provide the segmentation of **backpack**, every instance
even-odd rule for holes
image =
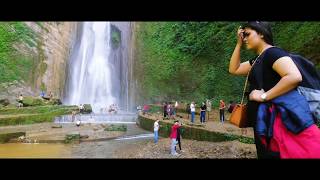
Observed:
[[[302,76],[302,82],[300,82],[297,88],[298,92],[305,97],[308,102],[311,111],[314,118],[316,122],[320,122],[320,76],[312,62],[304,57],[298,54],[289,53],[290,56],[298,68]]]

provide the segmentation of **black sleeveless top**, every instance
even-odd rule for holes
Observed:
[[[274,62],[280,58],[286,56],[290,56],[287,52],[280,48],[276,47],[271,47],[267,49],[257,58],[256,60],[256,58],[249,61],[251,65],[256,61],[252,68],[248,78],[249,86],[249,93],[255,89],[260,90],[263,88],[265,92],[266,91],[270,90],[272,88],[280,81],[281,77],[277,72],[272,69]],[[258,102],[252,101],[248,101],[248,119],[252,126],[255,128],[256,117],[259,104]]]

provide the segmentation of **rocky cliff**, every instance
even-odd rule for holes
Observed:
[[[69,57],[70,49],[74,40],[74,36],[77,29],[78,22],[15,22],[13,23],[3,23],[0,25],[7,28],[3,28],[4,34],[0,34],[4,37],[9,33],[13,34],[12,43],[7,45],[13,48],[8,57],[4,57],[4,61],[8,61],[7,65],[3,65],[4,69],[9,70],[11,65],[17,69],[17,73],[20,70],[18,64],[19,61],[11,58],[13,56],[21,57],[26,60],[25,64],[31,64],[22,70],[27,71],[22,77],[17,76],[5,81],[0,82],[0,99],[8,98],[13,104],[15,98],[18,94],[38,96],[41,90],[47,93],[51,92],[58,98],[62,96],[65,79],[67,61]],[[27,31],[31,36],[25,36]],[[22,37],[26,39],[26,41],[21,41]],[[19,23],[19,26],[15,25]],[[16,72],[12,74],[17,74]]]
[[[42,28],[40,28],[34,23],[31,22],[27,25],[39,34],[38,49],[39,63],[35,72],[39,72],[39,76],[35,76],[34,90],[37,91],[42,88],[47,92],[52,91],[54,95],[59,97],[62,96],[65,79],[67,59],[69,58],[70,48],[73,42],[75,32],[77,28],[77,22],[44,22]]]

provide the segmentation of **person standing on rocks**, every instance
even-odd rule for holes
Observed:
[[[157,144],[158,140],[158,133],[160,125],[159,124],[159,120],[156,120],[154,123],[154,143]]]
[[[82,104],[80,104],[79,108],[79,112],[82,113],[83,113],[84,109],[84,105]]]
[[[177,129],[177,144],[178,142],[180,153],[182,151],[181,146],[181,129],[182,123],[178,124],[180,125]]]
[[[188,116],[187,118],[189,119],[191,111],[190,110],[190,104],[187,103],[186,107],[186,111]]]
[[[50,90],[49,97],[49,99],[52,100],[53,98],[53,94]]]
[[[18,107],[23,107],[23,99],[24,99],[22,94],[20,94],[18,100]]]
[[[226,108],[225,104],[223,100],[220,100],[219,111],[220,109],[220,122],[223,123],[224,123],[225,118],[224,113],[225,108]]]
[[[175,155],[174,156],[180,155],[176,152],[175,146],[176,148],[177,140],[177,130],[180,126],[178,121],[176,120],[174,124],[171,128],[171,132],[170,136],[171,142],[171,155]]]
[[[195,102],[192,102],[190,106],[191,118],[191,122],[194,123],[195,113]]]
[[[163,118],[164,120],[167,116],[167,102],[165,102],[163,106]]]
[[[201,112],[200,110],[200,121],[201,125],[203,123],[205,123],[205,116],[207,107],[206,106],[205,102],[203,102],[201,107],[200,108]]]

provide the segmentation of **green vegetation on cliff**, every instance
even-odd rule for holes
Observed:
[[[145,100],[189,100],[201,101],[207,98],[214,98],[215,105],[221,97],[227,101],[240,99],[245,78],[231,75],[228,72],[229,61],[236,43],[236,31],[241,22],[143,22],[138,24],[136,31],[137,36],[136,53],[137,66],[135,67],[136,76],[140,85],[140,95]],[[272,22],[275,44],[289,51],[299,53],[313,60],[319,69],[320,62],[319,39],[320,26],[320,22]],[[254,54],[244,50],[241,55],[243,60],[248,60],[254,58]]]
[[[36,47],[35,38],[35,34],[25,23],[19,22],[0,22],[0,79],[0,83],[5,82],[10,82],[16,80],[28,80],[29,74],[33,64],[31,57],[23,55],[16,50],[14,46],[22,43],[26,44],[30,47]]]

